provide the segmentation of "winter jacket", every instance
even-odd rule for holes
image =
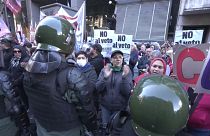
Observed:
[[[99,55],[94,58],[89,58],[89,61],[91,65],[93,65],[97,74],[98,77],[101,71],[104,66],[104,59],[103,55],[99,54],[101,55]]]
[[[123,77],[122,74],[122,70],[120,71],[112,71],[112,74],[107,78],[104,77],[104,69],[102,69],[102,70],[97,81],[96,86],[97,91],[101,94],[101,105],[102,105],[106,108],[113,111],[116,111],[124,109],[127,105],[130,94],[131,91],[133,86],[132,79],[132,75],[131,71],[127,76]]]
[[[88,63],[83,67],[78,67],[81,71],[82,72],[83,72],[88,81],[88,87],[91,92],[89,93],[94,93],[92,92],[96,89],[95,85],[97,80],[97,75],[95,70],[93,66],[89,63]]]
[[[204,94],[200,101],[199,102],[196,108],[190,117],[188,122],[188,126],[191,128],[208,129],[210,129],[210,94]]]

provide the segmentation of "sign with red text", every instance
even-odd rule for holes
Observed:
[[[176,74],[178,78],[181,82],[189,85],[190,86],[195,87],[195,86],[197,82],[203,66],[204,64],[204,60],[206,59],[208,48],[209,50],[210,44],[199,44],[197,45],[175,45],[173,49],[174,53],[174,64],[173,62],[174,70],[174,74]]]
[[[209,48],[207,57],[204,64],[198,80],[198,82],[197,82],[195,91],[198,93],[209,93],[210,95],[210,48]]]

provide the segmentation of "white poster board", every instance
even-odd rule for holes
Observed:
[[[98,30],[94,30],[94,39],[95,43],[99,43],[102,47],[102,55],[105,57],[110,57],[111,55],[112,50],[113,40],[115,33],[114,35],[114,30],[106,30],[96,29]]]
[[[175,32],[175,38],[174,40],[175,44],[201,44],[202,42],[203,34],[203,30],[179,30]]]
[[[115,34],[113,41],[112,51],[117,50],[119,50],[123,52],[124,54],[124,61],[128,64],[129,62],[131,49],[132,43],[133,45],[132,38],[133,40],[133,35],[117,34]]]

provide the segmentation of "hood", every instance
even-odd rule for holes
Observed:
[[[21,58],[25,58],[30,56],[28,55],[25,48],[20,45],[16,45],[12,47],[14,48],[12,49],[19,49],[21,52]]]
[[[58,68],[61,63],[65,58],[58,53],[59,52],[55,52],[43,51],[39,50],[37,51],[33,54],[29,60],[27,65],[26,66],[25,70],[31,73],[49,73],[53,71]]]
[[[166,64],[165,60],[162,60],[164,59],[157,57],[159,58],[155,58],[151,60],[149,68],[149,72],[150,74],[150,69],[152,64],[156,61],[158,60],[162,62],[163,64],[164,72],[164,76],[166,72]]]

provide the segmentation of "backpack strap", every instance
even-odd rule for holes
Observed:
[[[119,111],[111,117],[111,118],[108,123],[106,132],[109,133],[110,133],[114,130],[112,129],[117,130],[121,130],[123,126],[130,117],[130,113],[128,111],[124,110],[125,111]]]
[[[195,99],[194,103],[189,112],[189,116],[191,116],[195,110],[203,96],[203,93],[200,93],[200,95],[199,93]]]

